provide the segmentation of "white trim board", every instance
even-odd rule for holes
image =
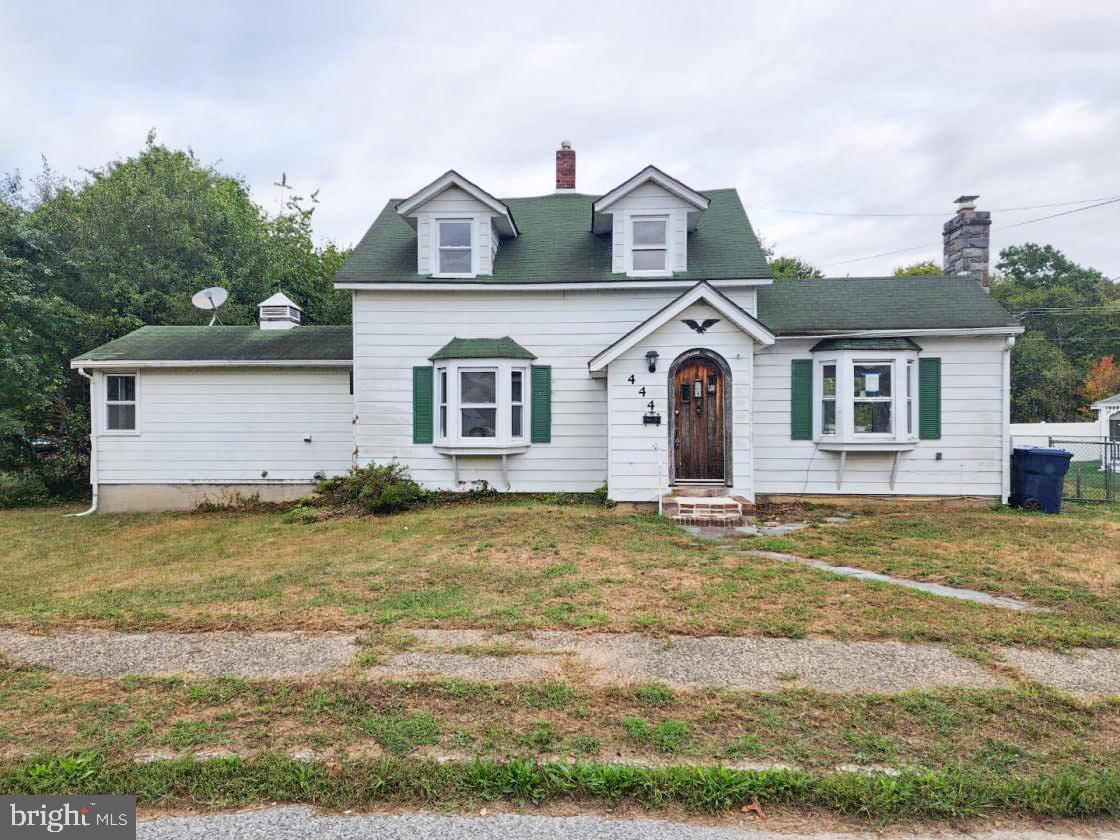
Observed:
[[[649,165],[620,185],[594,202],[593,213],[606,213],[609,207],[641,185],[651,181],[699,210],[706,210],[710,204],[710,199],[653,166]]]
[[[693,304],[703,301],[761,345],[772,345],[776,338],[772,332],[728,298],[710,285],[702,282],[680,296],[599,353],[588,362],[589,372],[593,374],[603,371],[611,362]]]
[[[313,368],[348,368],[353,366],[352,360],[125,360],[89,360],[77,359],[70,362],[71,369],[154,368],[242,367]]]
[[[406,217],[424,204],[451,187],[458,187],[489,208],[504,220],[506,229],[500,231],[507,236],[516,237],[519,232],[508,207],[505,203],[488,193],[453,170],[450,170],[411,196],[398,203],[395,209],[399,216]]]
[[[419,290],[442,291],[486,291],[495,292],[516,291],[520,292],[531,291],[551,292],[558,291],[673,288],[681,289],[694,287],[698,281],[665,279],[657,280],[634,279],[628,280],[593,282],[523,283],[482,282],[478,283],[454,283],[420,280],[413,282],[346,282],[333,284],[335,289],[374,291],[415,291]],[[772,284],[772,278],[748,278],[744,279],[710,280],[699,281],[714,288],[745,288]]]

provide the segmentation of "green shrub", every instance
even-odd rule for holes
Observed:
[[[353,469],[348,475],[335,477],[319,482],[316,492],[322,503],[329,506],[342,507],[358,506],[367,513],[387,514],[409,509],[427,500],[430,494],[411,478],[407,468],[394,460],[387,464],[371,464],[365,467]]]
[[[27,506],[40,505],[50,501],[50,492],[45,482],[37,474],[30,472],[20,473],[0,473],[0,509]]]
[[[297,505],[282,515],[282,521],[288,524],[311,524],[317,522],[320,516],[320,510],[310,505]]]

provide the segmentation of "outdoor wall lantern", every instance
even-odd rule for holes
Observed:
[[[656,364],[660,354],[654,350],[648,350],[645,355],[648,365],[649,372],[652,373],[656,371]]]

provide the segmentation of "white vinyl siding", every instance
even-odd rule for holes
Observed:
[[[901,495],[957,495],[1000,496],[1003,472],[1003,391],[1004,337],[914,337],[925,356],[942,358],[942,438],[916,441],[913,450],[901,452],[894,493]],[[755,380],[754,426],[755,444],[755,489],[758,494],[891,494],[890,475],[894,453],[848,452],[840,491],[837,487],[839,452],[818,451],[815,442],[790,440],[790,360],[811,358],[809,349],[817,340],[779,340],[774,346],[757,350],[754,358]],[[905,377],[905,366],[896,371],[898,377]],[[895,388],[904,387],[904,379],[897,379]],[[905,416],[896,418],[905,429]]]
[[[345,473],[352,464],[353,434],[353,409],[348,370],[200,368],[191,370],[145,369],[140,374],[139,434],[131,436],[101,433],[97,441],[97,476],[100,483],[138,484],[310,482],[317,471],[330,475]],[[103,394],[108,373],[96,372],[94,387]]]
[[[508,456],[509,487],[517,492],[592,491],[607,479],[607,387],[604,379],[589,377],[587,361],[681,294],[681,289],[509,292],[471,291],[424,292],[363,290],[354,292],[355,391],[359,463],[397,458],[428,488],[456,489],[451,456],[439,453],[433,445],[412,444],[411,368],[431,363],[427,359],[452,337],[496,337],[508,335],[539,357],[531,363],[552,366],[552,443],[530,446],[527,452]],[[464,456],[459,458],[460,490],[481,479],[504,491],[500,457]],[[729,289],[726,294],[750,312],[754,310],[754,289]],[[642,427],[640,412],[627,420],[628,431],[645,436],[651,427]],[[656,377],[664,381],[670,361],[664,350]],[[692,346],[703,346],[702,338],[679,324],[692,338]],[[659,428],[667,440],[667,425]]]
[[[751,443],[751,384],[754,346],[751,338],[703,302],[688,308],[614,361],[608,367],[611,448],[609,485],[611,499],[650,502],[658,499],[660,461],[660,482],[668,482],[669,461],[674,455],[669,436],[669,371],[675,359],[683,353],[696,348],[709,349],[721,355],[731,369],[731,414],[724,419],[732,425],[732,481],[722,492],[753,499]],[[681,322],[686,319],[702,320],[719,317],[719,321],[701,336]],[[641,419],[651,400],[663,419],[660,426],[642,424]],[[656,373],[649,373],[645,353],[652,348],[659,353]],[[655,442],[662,447],[660,455],[654,447]],[[643,396],[638,393],[643,386],[647,390]]]

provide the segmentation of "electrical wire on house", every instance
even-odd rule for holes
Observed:
[[[1090,205],[1023,221],[991,228],[991,232],[1005,230],[1102,207],[1120,202],[1120,197],[1113,197]],[[855,258],[821,264],[821,268],[847,264],[883,257],[891,256],[942,244],[940,240],[938,240],[891,251]]]
[[[905,218],[928,217],[945,217],[946,210],[930,212],[874,212],[856,213],[778,208],[747,204],[743,207],[756,210],[803,215],[813,215],[829,217],[862,218]],[[996,208],[988,212],[1012,212],[1092,203],[1120,199],[1120,195],[1071,201],[1003,208]]]

